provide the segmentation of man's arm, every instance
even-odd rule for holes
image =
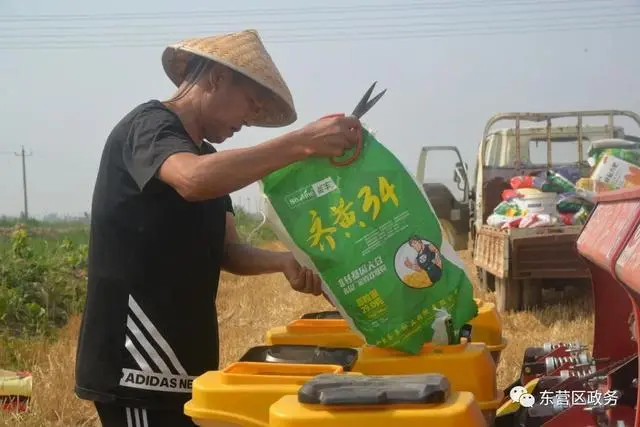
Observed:
[[[284,274],[294,291],[308,294],[319,295],[323,294],[321,286],[321,279],[309,269],[303,267],[298,263],[290,252],[281,252],[259,249],[239,241],[232,214],[228,212],[226,225],[225,252],[222,268],[228,272],[239,275],[255,275],[280,272]],[[325,295],[323,296],[332,304],[329,298]]]
[[[442,268],[442,260],[439,252],[435,246],[431,244],[429,246],[429,250],[433,253],[434,257],[434,261],[433,259],[434,264],[440,268]]]
[[[300,149],[300,145],[292,143],[291,137],[287,135],[250,148],[232,149],[206,155],[198,155],[186,152],[176,153],[168,157],[160,167],[158,173],[159,178],[173,187],[186,201],[198,201],[216,198],[236,191],[262,178],[270,173],[297,161],[304,159],[309,154]]]
[[[407,256],[405,259],[405,266],[417,272],[419,272],[422,270],[420,266],[419,266],[417,262],[412,262]]]
[[[222,268],[226,271],[238,275],[258,275],[262,274],[283,272],[286,263],[289,259],[289,253],[272,251],[260,249],[244,243],[240,241],[235,226],[233,214],[227,212],[226,226],[225,249]]]
[[[158,172],[159,179],[170,185],[187,201],[198,201],[216,198],[233,192],[261,179],[271,173],[288,165],[312,156],[330,157],[343,155],[345,149],[356,144],[358,140],[356,131],[360,125],[356,118],[339,117],[321,120],[256,146],[248,148],[227,150],[213,154],[200,156],[192,153],[176,153],[168,157],[163,163]]]

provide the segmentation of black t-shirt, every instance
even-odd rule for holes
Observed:
[[[78,344],[76,368],[76,393],[83,399],[151,408],[180,407],[190,396],[192,379],[206,371],[218,369],[218,328],[215,301],[224,247],[226,216],[232,209],[230,196],[201,202],[187,202],[171,187],[155,177],[161,165],[172,153],[189,152],[197,155],[215,153],[215,149],[205,141],[200,148],[190,139],[178,116],[154,99],[138,106],[117,124],[106,141],[93,196],[88,265],[88,293]]]
[[[421,268],[426,271],[432,266],[435,259],[435,254],[426,246],[421,250],[416,257],[416,261]]]
[[[442,269],[435,263],[436,259],[436,252],[432,249],[425,245],[421,251],[417,254],[416,260],[417,264],[426,272],[430,279],[433,283],[437,282],[442,276]]]

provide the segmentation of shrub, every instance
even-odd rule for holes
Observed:
[[[0,331],[13,335],[48,335],[68,321],[70,315],[81,311],[85,296],[87,248],[86,244],[77,245],[67,238],[55,243],[45,242],[45,250],[34,251],[27,227],[18,224],[10,237],[10,244],[0,248]]]

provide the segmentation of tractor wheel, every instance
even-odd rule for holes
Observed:
[[[496,300],[496,307],[498,312],[517,311],[521,309],[522,299],[522,282],[517,280],[505,279],[497,277],[495,278]]]

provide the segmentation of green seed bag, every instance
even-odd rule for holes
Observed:
[[[308,265],[320,274],[329,296],[343,316],[364,338],[369,344],[415,354],[432,338],[436,309],[444,309],[450,314],[455,331],[477,315],[477,307],[473,298],[472,286],[461,260],[443,236],[439,222],[423,190],[395,156],[364,129],[362,152],[356,161],[346,166],[334,166],[328,159],[312,158],[293,164],[264,178],[260,183],[273,217],[271,223],[276,233],[302,263]]]

